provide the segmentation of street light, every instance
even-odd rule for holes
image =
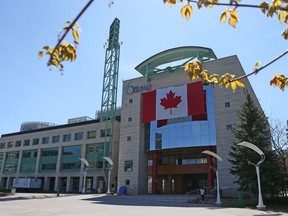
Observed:
[[[103,157],[103,159],[105,159],[109,164],[110,165],[108,171],[109,172],[108,175],[108,185],[107,194],[111,194],[110,189],[111,174],[111,170],[113,169],[113,162],[111,158],[107,157]]]
[[[89,166],[89,162],[84,158],[77,158],[80,160],[84,163],[84,173],[83,182],[82,193],[86,193],[86,188],[85,190],[86,186],[86,178],[87,170]]]
[[[216,174],[217,188],[217,199],[215,204],[217,205],[221,205],[222,204],[220,196],[220,190],[219,179],[218,170],[212,167],[209,168],[213,168],[211,169],[215,170]],[[223,160],[220,156],[213,152],[208,150],[203,151],[202,153],[210,155],[217,159],[218,161],[222,161]]]
[[[251,143],[244,141],[240,143],[238,143],[238,145],[246,147],[251,149],[258,153],[261,157],[260,161],[256,164],[249,162],[247,163],[254,165],[256,169],[257,178],[258,184],[258,202],[257,209],[261,210],[265,210],[266,208],[266,207],[263,203],[262,195],[261,191],[260,174],[260,170],[259,168],[261,163],[264,162],[265,158],[265,156],[263,152],[258,147]]]

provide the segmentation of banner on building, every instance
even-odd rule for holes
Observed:
[[[164,88],[165,89],[158,89],[148,92],[142,93],[142,122],[148,122],[156,120],[164,120],[174,118],[178,118],[182,117],[189,116],[195,117],[195,120],[202,120],[207,119],[205,103],[205,94],[202,82],[195,82],[180,86]]]

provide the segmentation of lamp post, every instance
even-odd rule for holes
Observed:
[[[266,208],[267,207],[263,204],[263,200],[261,190],[260,174],[260,170],[259,168],[261,163],[264,162],[265,158],[265,156],[263,152],[258,147],[251,143],[244,141],[240,143],[238,143],[238,145],[246,147],[251,149],[258,153],[261,157],[260,161],[256,164],[249,162],[247,163],[254,165],[256,169],[257,178],[258,186],[258,202],[257,209],[261,210],[265,210]]]
[[[107,194],[111,194],[110,190],[110,186],[111,182],[110,184],[111,180],[111,172],[113,168],[113,162],[111,158],[107,157],[103,157],[103,159],[107,161],[109,163],[108,176],[108,181],[107,190]]]
[[[83,182],[82,193],[86,193],[86,188],[85,190],[86,186],[86,180],[87,170],[89,166],[89,162],[84,158],[77,158],[80,160],[84,163],[84,171]]]
[[[217,188],[217,197],[216,202],[215,204],[217,205],[221,205],[222,204],[220,196],[220,192],[219,177],[218,170],[212,167],[209,168],[213,168],[211,169],[215,170],[216,174]],[[201,153],[207,154],[214,157],[215,158],[219,161],[222,161],[223,160],[220,156],[213,152],[208,150],[206,150]]]

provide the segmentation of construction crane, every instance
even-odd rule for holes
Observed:
[[[103,84],[102,95],[101,109],[100,122],[105,122],[104,143],[104,157],[112,157],[112,145],[113,129],[114,123],[116,116],[117,89],[118,85],[119,58],[120,54],[119,33],[120,21],[116,17],[110,27],[109,38],[107,42],[104,47],[106,47],[105,61],[104,70]]]

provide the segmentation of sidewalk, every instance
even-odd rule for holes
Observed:
[[[105,194],[60,194],[59,197],[55,194],[41,194],[15,193],[17,194],[5,197],[0,197],[0,216],[51,216],[49,215],[58,216],[134,216],[168,216],[172,215],[191,216],[191,215],[204,216],[210,215],[217,216],[283,216],[288,214],[279,212],[259,211],[255,209],[241,208],[235,208],[217,207],[212,204],[189,203],[185,201],[185,196],[145,195],[139,195],[135,196],[123,195],[108,196]]]

